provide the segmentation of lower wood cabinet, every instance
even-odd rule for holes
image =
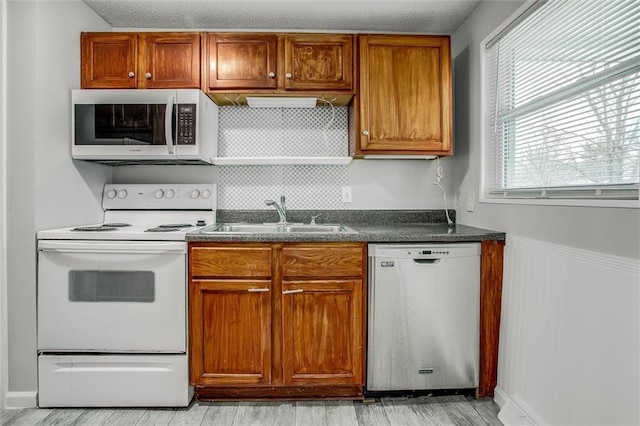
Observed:
[[[190,378],[199,399],[298,397],[333,397],[362,398],[365,371],[366,265],[366,243],[189,243],[189,320]]]
[[[362,280],[319,280],[315,281],[287,281],[283,283],[282,309],[283,357],[283,382],[288,385],[298,386],[319,385],[362,385],[363,367],[364,360],[360,355],[364,346],[362,331],[363,322],[362,309]]]
[[[194,384],[219,385],[267,385],[271,383],[271,281],[233,280],[192,280],[190,305],[192,334],[190,357],[191,380]],[[251,291],[257,289],[261,291]]]

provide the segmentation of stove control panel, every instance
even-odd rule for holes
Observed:
[[[102,202],[103,210],[215,210],[217,205],[216,198],[216,184],[107,184],[104,188]]]

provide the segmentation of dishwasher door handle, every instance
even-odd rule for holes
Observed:
[[[439,258],[437,259],[413,259],[414,263],[416,263],[422,265],[428,265],[435,264],[439,263],[441,259]]]

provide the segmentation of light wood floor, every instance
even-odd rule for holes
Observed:
[[[232,425],[236,426],[261,425],[283,426],[294,425],[306,426],[323,425],[329,426],[338,425],[446,425],[467,426],[488,425],[502,426],[501,422],[497,419],[498,407],[491,399],[476,400],[466,396],[441,396],[435,397],[401,398],[384,398],[369,402],[331,401],[275,402],[192,403],[189,407],[177,409],[42,409],[37,408],[1,410],[1,426],[65,425],[153,426],[168,425],[190,426],[195,425]]]

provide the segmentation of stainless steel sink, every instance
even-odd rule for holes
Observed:
[[[264,224],[219,224],[214,226],[209,229],[205,228],[202,232],[223,233],[268,233],[283,232],[280,230],[280,226],[276,225]]]
[[[281,233],[358,233],[354,230],[345,225],[333,224],[286,224],[282,225],[278,224],[226,224],[222,223],[205,228],[200,232],[208,234],[222,234],[220,233],[235,234],[239,233],[248,234]]]

